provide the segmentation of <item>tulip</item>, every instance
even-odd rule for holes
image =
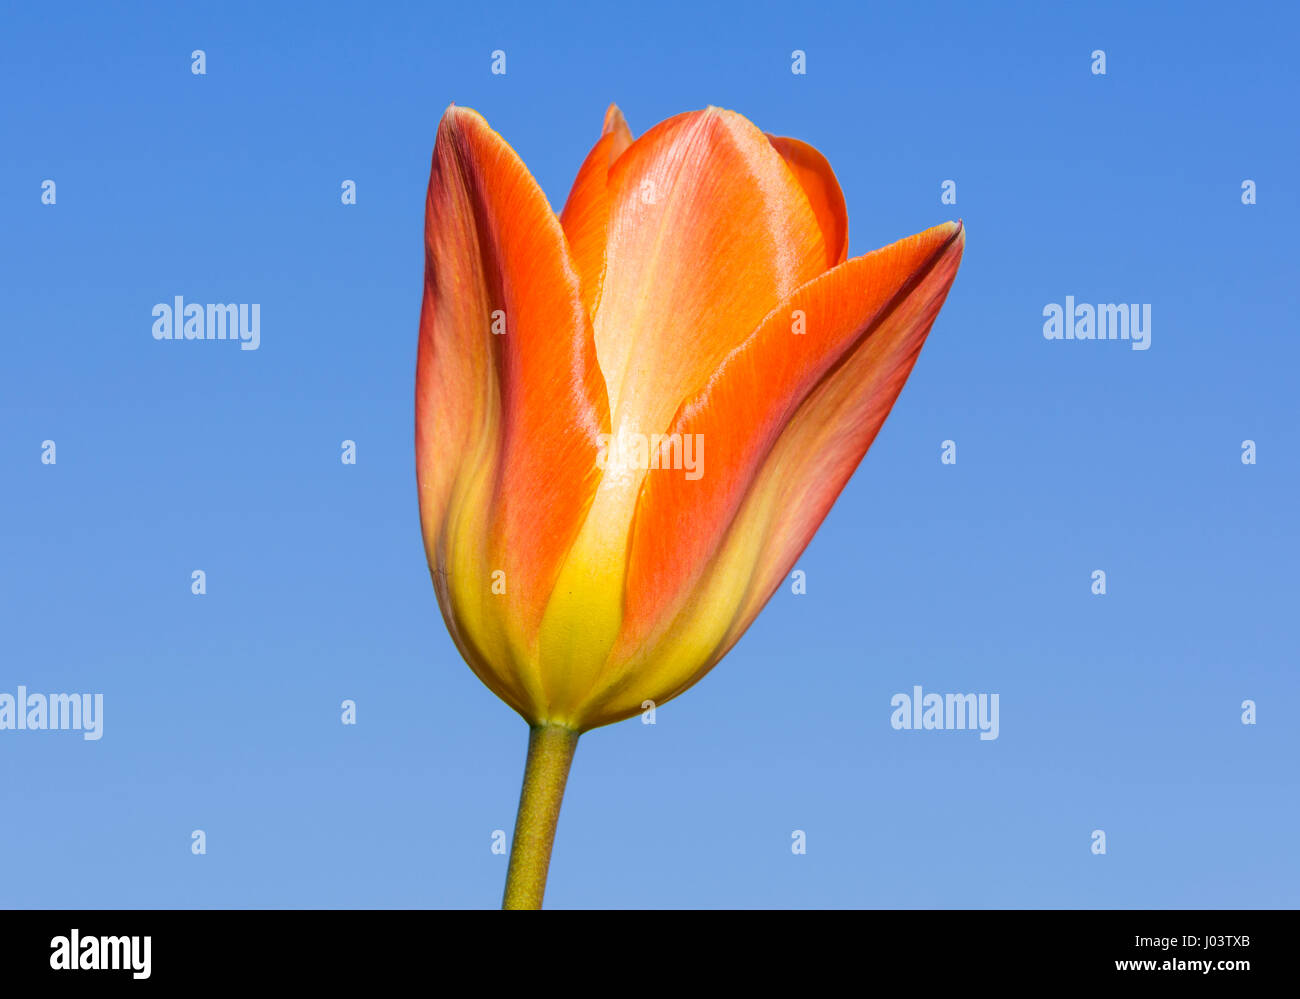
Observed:
[[[700,680],[735,644],[791,569],[871,444],[901,389],[955,276],[964,243],[962,224],[948,222],[849,261],[845,200],[827,160],[802,141],[766,135],[741,115],[714,107],[669,118],[635,140],[613,105],[558,218],[516,152],[475,112],[452,105],[438,127],[426,205],[426,265],[417,362],[416,446],[421,525],[437,598],[451,637],[473,672],[531,725],[528,756],[506,886],[505,907],[540,907],[564,785],[579,734],[663,704]]]

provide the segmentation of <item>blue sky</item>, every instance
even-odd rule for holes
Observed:
[[[742,642],[701,684],[657,713],[583,736],[561,819],[547,900],[551,907],[1264,907],[1300,905],[1296,635],[1297,364],[1296,10],[1279,5],[939,5],[785,4],[523,5],[283,5],[13,5],[0,32],[0,220],[6,349],[0,372],[0,691],[102,692],[105,735],[0,731],[0,906],[483,907],[499,905],[506,859],[490,851],[493,830],[512,828],[527,730],[462,664],[441,623],[420,544],[413,471],[412,402],[424,190],[438,117],[451,101],[479,109],[520,153],[557,209],[612,100],[637,134],[678,111],[719,104],[824,151],[847,195],[853,256],[955,216],[967,223],[967,252],[954,288],[892,417],[802,560],[808,594],[779,592]],[[151,308],[180,294],[189,301],[261,303],[261,349],[153,340]],[[889,699],[919,683],[926,691],[998,693],[1001,734],[894,731]],[[1152,346],[1043,339],[1044,305],[1075,301],[1150,303]],[[342,699],[357,701],[358,725],[340,724]],[[341,440],[357,441],[357,465],[339,462]],[[342,180],[357,181],[357,205],[340,205]],[[957,181],[957,205],[939,204],[945,179]],[[507,75],[489,73],[494,49],[507,52]],[[790,73],[792,50],[807,52],[807,75]],[[956,441],[957,464],[940,464],[941,441]],[[1241,724],[1242,700],[1257,702],[1258,724]],[[192,49],[206,52],[206,76],[190,73]],[[207,855],[190,853],[192,830],[207,833]],[[207,572],[207,594],[190,593],[192,570]],[[41,464],[42,440],[56,441],[57,464]],[[1256,181],[1258,204],[1241,204],[1244,179]],[[1090,72],[1092,50],[1106,51],[1106,75]],[[43,180],[57,182],[57,204],[41,204]],[[1107,594],[1091,593],[1093,570],[1107,572]]]

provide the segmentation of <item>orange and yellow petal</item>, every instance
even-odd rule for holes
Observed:
[[[802,187],[819,222],[827,250],[826,269],[846,261],[848,249],[848,224],[846,203],[840,186],[828,161],[817,149],[801,140],[768,134],[769,141],[782,157]]]
[[[576,177],[561,215],[561,222],[570,246],[570,255],[581,281],[583,298],[589,313],[593,313],[598,300],[605,261],[607,225],[610,213],[611,197],[608,178],[611,166],[632,143],[632,136],[621,111],[612,103],[606,113],[601,136],[583,163]]]
[[[602,292],[594,320],[597,352],[608,386],[613,426],[645,433],[661,431],[682,401],[698,391],[725,355],[782,299],[826,268],[822,229],[798,181],[763,133],[741,115],[715,107],[667,119],[637,139],[616,161],[609,177],[613,191]]]
[[[594,319],[596,350],[609,393],[613,439],[661,434],[683,400],[700,392],[723,358],[789,293],[824,270],[826,255],[821,226],[800,183],[762,131],[734,112],[713,108],[672,117],[638,138],[616,160],[608,176],[612,196],[602,283]],[[549,706],[553,719],[576,725],[577,708],[604,667],[621,625],[629,530],[645,470],[616,464],[605,467],[588,517],[571,550],[542,624],[541,650],[552,677]]]
[[[535,667],[538,628],[561,565],[584,520],[599,476],[595,463],[597,435],[608,427],[608,408],[587,311],[562,228],[542,192],[514,151],[473,111],[452,106],[442,118],[435,145],[426,208],[426,269],[417,368],[416,407],[417,475],[426,552],[447,625],[465,657],[487,685],[529,718],[545,700],[543,679]]]
[[[677,471],[658,470],[647,477],[636,512],[628,558],[623,625],[609,664],[581,711],[588,725],[605,724],[636,712],[642,700],[673,697],[700,678],[738,639],[792,567],[864,455],[896,400],[954,279],[964,245],[963,227],[950,222],[847,262],[797,290],[727,357],[706,388],[680,410],[669,431],[703,440],[702,474],[694,480]]]

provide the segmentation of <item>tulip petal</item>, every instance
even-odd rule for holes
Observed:
[[[715,108],[668,118],[635,141],[614,164],[609,177],[613,193],[602,291],[594,319],[597,351],[608,388],[613,427],[637,433],[661,432],[681,402],[698,392],[725,355],[783,298],[825,269],[826,252],[821,227],[798,181],[763,133],[739,114]]]
[[[829,163],[823,155],[811,145],[796,139],[768,134],[769,141],[783,158],[801,185],[819,222],[827,250],[827,269],[846,261],[848,249],[848,224],[846,202],[839,184]]]
[[[961,224],[948,223],[849,261],[795,291],[726,359],[705,390],[681,408],[669,432],[700,435],[704,443],[702,475],[693,481],[680,471],[658,470],[644,480],[629,551],[623,629],[605,674],[582,713],[592,727],[634,714],[644,697],[661,701],[683,691],[705,674],[740,637],[793,565],[864,455],[897,398],[953,280],[965,242]],[[795,333],[801,312],[804,334]]]
[[[606,112],[602,134],[580,168],[561,215],[561,220],[570,248],[570,254],[581,281],[583,299],[590,315],[594,313],[605,265],[606,237],[612,197],[608,182],[610,167],[634,140],[619,108],[612,103]]]
[[[608,179],[614,197],[608,224],[604,275],[594,318],[596,349],[609,394],[613,439],[661,433],[683,401],[699,392],[720,363],[786,295],[825,269],[826,250],[818,221],[799,182],[764,134],[738,114],[712,108],[668,119],[633,142],[613,165]],[[606,664],[621,627],[628,535],[646,468],[614,458],[606,465],[587,519],[571,549],[543,621],[540,648],[549,670],[547,715],[553,722],[582,727],[581,705]]]
[[[544,608],[565,555],[584,519],[600,472],[595,468],[596,436],[608,427],[608,408],[588,316],[562,228],[541,191],[516,154],[475,112],[452,106],[441,120],[434,149],[426,209],[426,271],[417,367],[416,406],[417,474],[426,550],[445,619],[463,655],[488,686],[528,718],[546,700],[535,671],[519,667],[531,657]]]

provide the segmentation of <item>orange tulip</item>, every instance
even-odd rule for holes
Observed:
[[[415,394],[417,473],[424,543],[440,606],[456,646],[477,676],[530,723],[532,734],[505,904],[540,905],[560,797],[578,733],[638,714],[647,700],[659,705],[695,684],[735,644],[792,567],[867,450],[902,388],[955,275],[965,241],[961,223],[946,223],[849,261],[845,201],[827,161],[805,142],[766,135],[735,112],[712,108],[671,117],[635,140],[613,105],[558,218],[517,154],[476,112],[452,106],[438,127],[426,207],[426,266]]]

